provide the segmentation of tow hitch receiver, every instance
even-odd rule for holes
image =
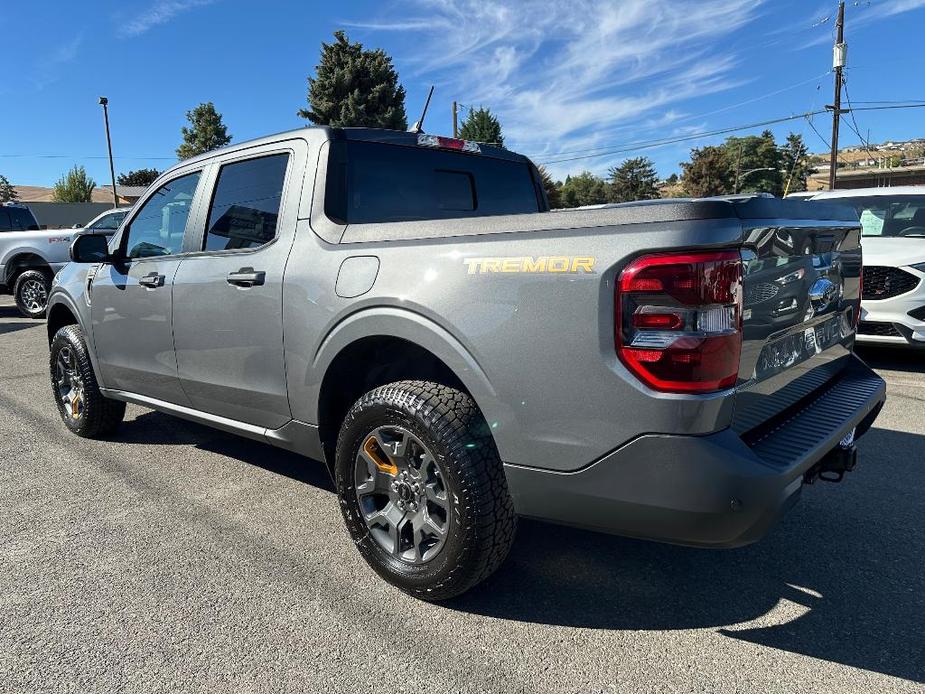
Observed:
[[[845,473],[854,470],[857,464],[857,448],[853,441],[846,445],[842,444],[836,447],[814,466],[804,474],[804,483],[813,484],[817,479],[829,482],[841,482]]]

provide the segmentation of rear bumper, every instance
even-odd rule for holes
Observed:
[[[516,510],[520,515],[624,535],[697,546],[736,547],[759,540],[780,516],[799,499],[804,474],[838,445],[840,440],[856,428],[858,437],[870,427],[885,400],[885,382],[855,356],[840,375],[763,429],[740,436],[729,429],[707,436],[643,435],[582,470],[566,473],[509,465],[504,466]]]

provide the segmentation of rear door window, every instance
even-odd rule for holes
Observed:
[[[333,142],[325,204],[328,217],[343,223],[390,222],[540,212],[536,186],[527,162],[501,159],[483,155],[361,141]]]
[[[221,167],[209,214],[204,250],[216,251],[257,248],[270,242],[276,237],[285,176],[290,154],[283,153],[227,164]]]

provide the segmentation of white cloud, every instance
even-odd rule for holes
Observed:
[[[78,34],[72,38],[58,43],[48,51],[41,54],[36,64],[33,82],[36,88],[40,90],[59,79],[62,67],[75,60],[84,39],[83,34]]]
[[[413,53],[395,56],[421,78],[439,83],[446,99],[451,96],[466,104],[488,106],[501,117],[508,144],[540,161],[556,152],[591,148],[633,138],[627,133],[651,122],[663,123],[680,119],[672,105],[742,84],[743,78],[734,74],[739,63],[722,42],[759,14],[761,0],[569,0],[526,0],[506,2],[487,0],[414,0],[393,7],[377,21],[350,23],[371,31],[412,32]],[[601,167],[606,162],[589,160],[576,166]],[[577,164],[566,164],[561,171],[573,169]]]
[[[120,27],[117,32],[119,36],[126,38],[141,35],[156,26],[168,23],[176,16],[187,11],[195,8],[212,4],[218,0],[157,0],[151,7],[135,16]]]

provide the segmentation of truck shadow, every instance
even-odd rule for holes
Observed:
[[[855,351],[866,363],[874,369],[912,373],[925,373],[925,349],[913,349],[863,346],[858,346]]]
[[[735,550],[700,550],[625,539],[527,521],[521,523],[518,539],[507,562],[491,581],[446,605],[450,608],[510,620],[610,630],[656,630],[714,628],[727,637],[925,683],[925,632],[920,621],[925,613],[925,533],[923,529],[921,489],[925,488],[925,436],[874,429],[861,442],[862,464],[843,484],[806,487],[802,500],[770,535],[758,544]]]
[[[923,530],[921,489],[925,489],[925,436],[873,428],[860,442],[862,457],[859,468],[840,485],[819,484],[806,488],[802,500],[767,538],[752,546],[734,550],[700,550],[621,538],[523,519],[511,556],[491,580],[440,608],[516,621],[609,630],[664,630],[712,628],[727,637],[925,683],[925,634],[920,623],[925,611],[925,534]],[[123,443],[194,445],[332,493],[334,488],[322,463],[156,412],[146,412],[125,423],[114,439]]]
[[[205,426],[153,411],[146,411],[133,419],[125,421],[113,438],[114,441],[135,444],[175,445],[194,446],[199,449],[219,454],[320,489],[331,492],[335,489],[324,463],[307,459],[303,456],[273,447],[267,444],[230,434]]]

